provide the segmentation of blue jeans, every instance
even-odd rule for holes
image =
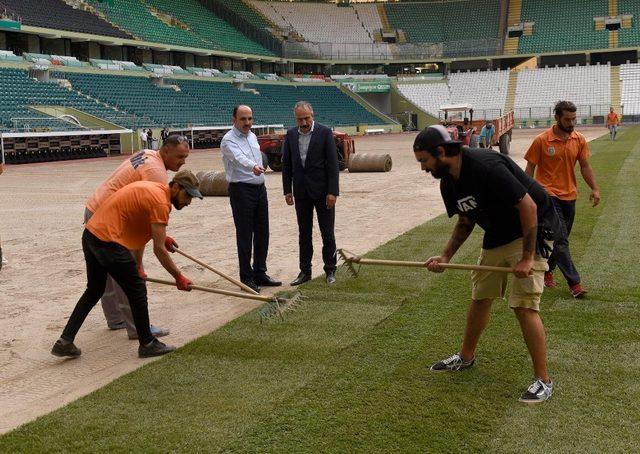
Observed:
[[[580,283],[580,276],[572,260],[569,248],[569,236],[571,232],[575,216],[575,200],[568,201],[559,199],[555,197],[550,197],[555,210],[560,220],[560,227],[559,238],[554,243],[553,251],[548,261],[549,271],[553,271],[557,265],[570,286]]]

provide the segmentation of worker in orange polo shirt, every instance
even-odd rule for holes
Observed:
[[[169,180],[168,170],[176,172],[184,165],[189,153],[189,142],[185,136],[172,135],[167,138],[159,151],[149,150],[143,150],[122,162],[106,180],[100,185],[86,202],[84,218],[85,225],[96,211],[110,196],[123,187],[136,181],[149,181],[166,184]],[[126,297],[120,288],[111,277],[108,277],[104,293],[102,297],[102,307],[109,329],[114,330],[125,328],[130,339],[138,339],[131,311]],[[155,326],[151,324],[151,332],[157,337],[169,335],[169,329]]]
[[[617,133],[620,121],[618,114],[615,111],[613,107],[610,108],[610,113],[607,115],[606,126],[609,130],[610,134],[610,140],[615,140]]]
[[[78,357],[82,353],[73,343],[76,335],[88,314],[97,303],[104,291],[108,274],[112,277],[125,293],[130,305],[139,341],[138,353],[141,358],[163,355],[176,349],[159,341],[150,331],[145,275],[141,265],[142,256],[140,252],[148,241],[152,239],[154,253],[162,265],[175,279],[177,288],[186,291],[191,289],[191,281],[182,274],[169,255],[176,245],[173,239],[165,234],[172,205],[178,210],[190,204],[193,197],[203,198],[198,189],[199,181],[189,170],[183,170],[176,173],[169,185],[146,181],[134,182],[117,191],[102,204],[87,223],[83,234],[82,241],[87,270],[87,288],[74,309],[61,336],[52,347],[52,354],[61,357]]]
[[[592,169],[589,163],[590,151],[585,137],[575,130],[577,107],[570,101],[560,101],[555,106],[554,111],[556,122],[551,128],[536,137],[525,155],[527,163],[526,173],[536,179],[547,191],[560,218],[562,226],[560,233],[561,238],[555,241],[553,251],[548,261],[549,271],[545,273],[545,287],[556,287],[557,283],[553,280],[553,270],[557,266],[564,276],[574,297],[581,298],[587,293],[581,284],[581,278],[572,260],[569,248],[569,236],[574,222],[577,193],[575,170],[576,161],[580,166],[580,171],[584,180],[591,189],[590,199],[595,207],[600,201],[600,192]]]

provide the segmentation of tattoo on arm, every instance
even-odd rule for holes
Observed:
[[[460,216],[459,217],[451,237],[443,253],[444,256],[451,258],[466,240],[474,229],[475,223],[466,217]]]
[[[523,240],[523,257],[531,257],[535,254],[537,237],[537,226],[533,226],[524,233]]]

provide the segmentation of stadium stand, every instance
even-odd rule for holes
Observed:
[[[228,51],[262,55],[274,55],[270,51],[245,36],[229,24],[214,14],[196,0],[146,0],[149,4],[161,11],[169,14],[188,26],[190,30],[205,42],[209,43],[206,48],[212,47],[223,50]]]
[[[408,41],[416,43],[429,43],[450,42],[475,39],[497,38],[499,33],[500,5],[499,0],[488,0],[481,2],[470,0],[451,2],[390,3],[384,5],[391,27],[403,30]]]
[[[90,12],[74,8],[61,0],[1,0],[0,5],[8,7],[13,12],[19,15],[23,24],[32,26],[72,31],[128,39],[133,37]]]
[[[56,130],[83,129],[68,122],[50,117],[28,108],[28,106],[61,106],[74,108],[119,125],[128,127],[135,126],[136,120],[129,115],[115,110],[86,97],[74,91],[63,87],[53,82],[39,82],[29,76],[27,70],[7,68],[0,68],[0,120],[5,130],[23,130],[25,127]],[[26,120],[16,121],[19,117]],[[35,118],[40,118],[43,120],[31,120]]]
[[[505,106],[510,70],[501,70],[499,71],[484,71],[451,73],[448,78],[449,88],[451,95],[450,104],[470,104],[477,110],[476,118],[484,118],[484,115],[491,117],[496,117],[502,115]]]
[[[611,71],[608,65],[544,68],[532,70],[523,70],[518,73],[514,110],[516,118],[523,118],[544,119],[550,117],[550,109],[557,101],[565,99],[573,101],[578,107],[578,116],[583,118],[593,115],[607,115],[611,102]]]
[[[254,0],[250,3],[279,27],[284,30],[294,30],[307,41],[323,43],[373,43],[373,37],[356,14],[356,10],[352,7],[338,7],[334,4],[310,3],[268,2]]]
[[[623,106],[623,113],[625,117],[630,116],[640,116],[640,64],[635,63],[633,64],[624,64],[620,66],[621,90],[621,102]],[[633,119],[637,122],[640,118]]]
[[[608,15],[608,0],[574,0],[570,2],[550,0],[524,0],[522,4],[521,18],[522,22],[534,22],[533,34],[529,36],[521,36],[519,40],[519,53],[532,53],[589,49],[604,49],[609,47],[608,30],[595,30],[594,17]]]
[[[451,96],[447,83],[435,82],[437,83],[398,83],[397,87],[401,94],[413,103],[431,115],[437,117],[440,106],[449,103]]]
[[[332,126],[362,124],[385,124],[383,120],[367,110],[334,85],[300,87],[282,84],[249,84],[242,90],[227,82],[180,79],[166,80],[169,86],[159,87],[152,84],[149,78],[124,75],[106,75],[74,72],[60,75],[72,82],[74,88],[136,117],[151,119],[143,127],[184,127],[188,125],[214,126],[230,124],[230,111],[237,103],[246,103],[253,107],[256,122],[292,124],[291,108],[296,102],[304,98],[314,105],[318,120]]]
[[[640,0],[618,0],[618,10],[620,14],[633,14],[631,28],[623,28],[619,29],[619,47],[637,47],[640,42]]]
[[[262,29],[267,30],[275,28],[275,24],[273,22],[269,21],[267,17],[254,8],[250,2],[242,0],[225,0],[225,6],[251,23]]]
[[[376,32],[380,32],[383,27],[382,21],[378,12],[377,4],[357,4],[353,6],[357,17],[372,38],[375,36]]]
[[[448,77],[446,83],[439,82],[421,83],[400,83],[396,86],[404,96],[431,115],[438,117],[440,106],[447,104],[470,104],[476,110],[475,118],[492,118],[502,115],[505,105],[510,71],[506,70],[486,71],[452,73]]]
[[[204,41],[190,31],[169,25],[151,13],[148,7],[139,0],[111,0],[107,2],[100,2],[93,0],[92,4],[107,17],[110,21],[127,30],[140,40],[188,47],[203,48],[209,47],[210,43]]]

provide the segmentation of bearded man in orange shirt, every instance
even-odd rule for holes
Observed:
[[[581,279],[571,257],[569,249],[569,236],[574,222],[577,193],[575,170],[576,163],[580,164],[580,171],[584,180],[591,189],[590,199],[595,207],[600,201],[600,192],[592,169],[589,163],[590,151],[585,137],[575,130],[577,108],[571,101],[561,101],[556,104],[554,109],[556,124],[536,138],[524,156],[527,162],[526,173],[540,183],[550,195],[552,202],[561,222],[560,238],[554,241],[553,251],[548,261],[549,271],[545,273],[545,287],[556,287],[557,283],[553,280],[553,269],[558,266],[567,281],[572,295],[576,298],[581,298],[587,293],[581,284]]]

